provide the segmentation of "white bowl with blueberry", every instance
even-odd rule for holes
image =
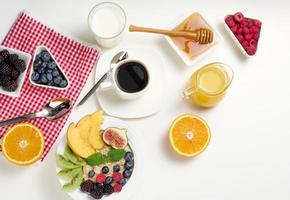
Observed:
[[[69,81],[67,77],[58,63],[52,54],[47,47],[43,46],[38,46],[36,49],[34,56],[32,67],[30,74],[30,81],[33,85],[54,89],[63,90],[68,88],[69,86]]]

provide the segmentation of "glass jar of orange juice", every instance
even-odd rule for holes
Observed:
[[[213,107],[221,101],[225,95],[227,90],[231,83],[233,78],[233,71],[230,67],[223,63],[215,62],[216,63],[211,63],[204,66],[192,74],[192,75],[189,81],[188,86],[183,92],[184,98],[189,99],[193,103],[203,107]]]

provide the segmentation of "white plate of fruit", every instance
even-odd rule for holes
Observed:
[[[68,193],[72,198],[77,200],[86,199],[106,199],[110,200],[117,199],[129,199],[137,190],[137,184],[139,188],[141,175],[139,172],[142,165],[141,162],[142,144],[138,138],[138,134],[126,123],[118,119],[110,117],[103,117],[102,112],[98,111],[92,114],[84,116],[78,123],[71,123],[67,130],[66,136],[61,141],[57,149],[56,160],[56,172],[63,191]]]

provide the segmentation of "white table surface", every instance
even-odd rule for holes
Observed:
[[[158,50],[164,58],[169,80],[168,85],[169,92],[165,107],[163,111],[149,118],[127,122],[142,133],[146,149],[146,164],[144,172],[144,184],[137,193],[134,199],[138,200],[155,199],[240,200],[248,199],[278,200],[290,200],[290,133],[288,128],[290,105],[290,93],[289,89],[290,81],[289,43],[290,27],[290,1],[283,0],[269,1],[258,0],[254,1],[216,1],[205,0],[199,1],[181,0],[169,1],[145,0],[120,0],[119,2],[126,10],[128,17],[128,23],[156,27],[168,27],[180,17],[188,15],[194,11],[200,11],[218,30],[223,35],[224,41],[213,53],[192,67],[186,67],[168,46],[161,36],[138,33],[126,34],[122,44],[137,44],[149,46]],[[26,9],[32,15],[61,32],[84,41],[94,43],[93,39],[87,27],[86,18],[90,8],[98,1],[88,0],[0,0],[0,40],[3,40],[10,27],[21,10]],[[70,199],[66,194],[61,192],[54,171],[54,160],[55,144],[44,162],[36,166],[21,168],[8,164],[1,155],[0,162],[0,199],[45,200],[66,200]],[[213,61],[221,61],[227,63],[234,69],[235,77],[226,97],[216,108],[207,110],[197,109],[183,101],[180,97],[180,93],[191,73],[199,67]],[[168,128],[172,120],[182,113],[193,113],[202,116],[209,124],[212,131],[212,139],[207,149],[203,154],[193,159],[185,159],[178,156],[171,150],[168,141]],[[225,15],[240,10],[247,15],[261,19],[263,23],[258,53],[253,58],[245,59],[222,28],[222,20]],[[78,112],[74,111],[70,117],[69,122],[77,120],[94,109],[98,109],[98,105],[95,99],[91,98]],[[85,94],[93,84],[94,74],[93,72],[87,82],[81,96]]]

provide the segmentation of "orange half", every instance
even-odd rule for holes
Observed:
[[[186,115],[182,115],[175,119],[170,128],[169,132],[169,136],[170,142],[174,150],[179,154],[188,157],[192,157],[197,155],[204,151],[208,144],[210,140],[210,130],[206,122],[198,116],[189,114],[184,114]]]
[[[44,148],[44,138],[42,132],[35,126],[31,124],[27,123],[23,123],[15,126],[10,129],[4,136],[2,144],[2,149],[3,153],[7,160],[17,165],[30,165],[34,163],[39,160],[43,152]]]

